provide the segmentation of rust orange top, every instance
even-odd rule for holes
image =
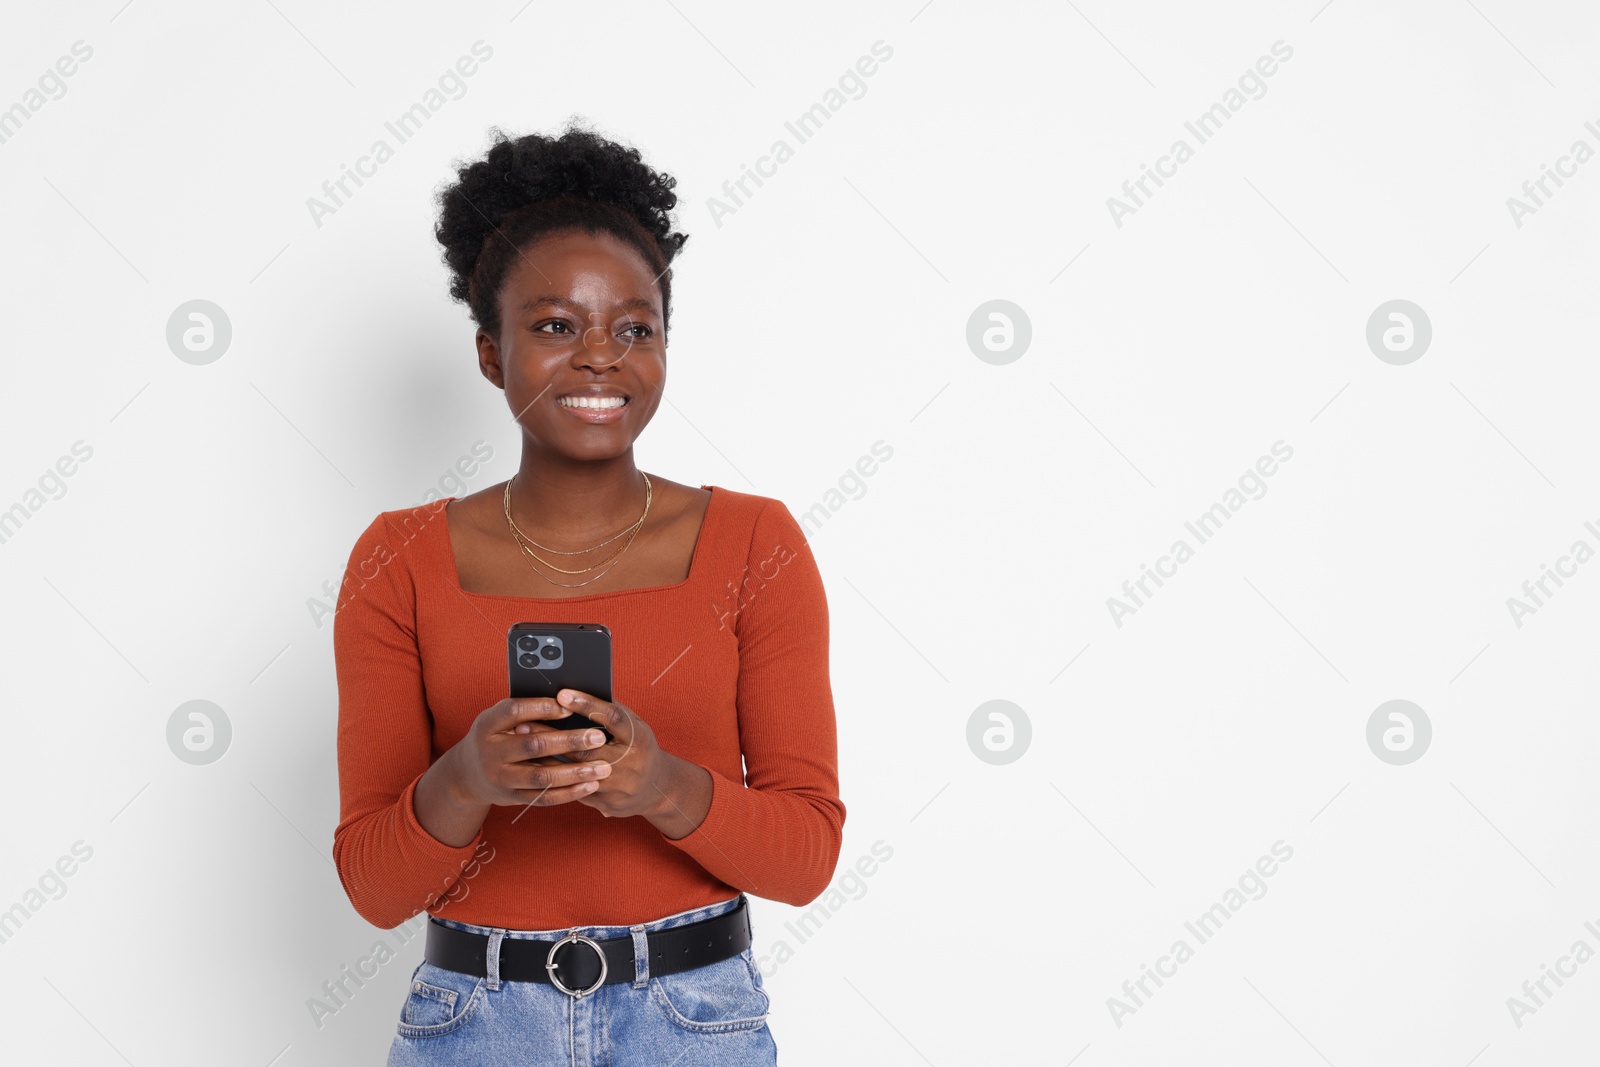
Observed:
[[[332,851],[343,887],[358,913],[377,926],[391,929],[422,911],[468,923],[517,929],[559,929],[577,925],[630,925],[723,900],[740,891],[795,905],[809,903],[826,888],[837,862],[845,813],[838,789],[835,721],[829,673],[827,608],[822,580],[802,531],[782,501],[703,485],[711,493],[686,580],[676,584],[557,598],[470,593],[458,581],[444,500],[380,514],[360,536],[351,553],[333,625],[339,703],[337,751],[341,808]],[[642,817],[610,818],[577,801],[549,808],[493,806],[475,840],[458,848],[438,841],[420,825],[412,805],[416,782],[437,757],[461,739],[480,712],[508,696],[506,632],[516,622],[602,623],[613,633],[613,698],[642,715],[663,749],[706,768],[714,787],[704,823],[680,840],[669,840]]]

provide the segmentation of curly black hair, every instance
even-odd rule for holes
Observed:
[[[689,237],[672,229],[671,209],[676,205],[675,178],[644,164],[638,149],[606,139],[572,119],[558,138],[529,134],[512,140],[496,127],[487,156],[457,169],[457,181],[438,191],[439,219],[434,232],[452,275],[450,296],[467,304],[477,325],[497,337],[500,326],[499,291],[517,254],[538,238],[563,230],[609,233],[636,248],[658,278],[663,308],[663,334],[670,328],[671,263]]]

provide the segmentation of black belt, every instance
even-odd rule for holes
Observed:
[[[575,997],[582,997],[603,985],[635,981],[634,939],[630,936],[598,940],[574,933],[555,941],[502,937],[500,944],[499,977],[503,980],[548,983]],[[743,898],[733,910],[712,918],[669,929],[647,933],[649,973],[653,976],[679,973],[737,956],[752,944],[747,902]],[[489,936],[449,927],[430,917],[425,944],[424,960],[436,966],[472,976],[487,977]]]

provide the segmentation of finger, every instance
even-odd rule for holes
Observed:
[[[625,731],[621,735],[614,733],[612,740],[601,746],[572,754],[568,758],[576,760],[593,761],[604,761],[615,765],[636,748],[634,736]]]
[[[538,721],[518,723],[513,731],[509,732],[521,735],[543,731],[569,731],[579,729],[587,724],[577,722],[570,713],[565,717],[566,721],[560,725],[552,725],[547,722]]]
[[[593,795],[597,787],[596,783],[591,781],[569,786],[538,790],[519,790],[515,791],[524,803],[535,806],[553,806],[585,798]]]
[[[535,698],[514,698],[508,699],[500,717],[496,720],[495,730],[499,732],[512,730],[519,723],[566,718],[571,712],[550,698],[537,697]]]
[[[566,754],[559,754],[552,756],[528,760],[508,761],[513,764],[526,764],[552,766],[569,765],[589,757],[584,755]]]
[[[565,730],[546,728],[536,732],[509,735],[504,740],[505,762],[515,762],[565,754],[577,754],[602,746],[605,742],[603,733],[597,729],[583,729]]]
[[[631,743],[633,731],[631,711],[619,703],[603,701],[593,696],[569,689],[563,689],[557,695],[558,703],[570,711],[581,714],[607,729],[616,741],[625,744]]]
[[[597,782],[610,775],[611,769],[610,764],[583,762],[566,764],[513,764],[507,766],[505,780],[513,790],[539,790],[560,788],[587,782]]]

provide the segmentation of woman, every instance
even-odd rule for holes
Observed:
[[[506,484],[377,516],[354,545],[335,619],[341,812],[333,851],[343,886],[359,914],[386,930],[426,909],[426,956],[411,978],[389,1064],[762,1064],[776,1062],[766,994],[752,954],[746,892],[800,906],[821,895],[836,866],[845,811],[838,792],[825,594],[814,559],[792,514],[779,500],[647,475],[635,466],[633,445],[656,411],[664,387],[673,259],[687,237],[671,230],[675,180],[644,165],[638,152],[572,127],[556,138],[503,136],[441,193],[437,234],[453,276],[451,294],[472,310],[479,371],[504,393],[523,443],[518,471]],[[614,702],[566,689],[555,699],[507,699],[507,630],[517,622],[604,624],[613,635]],[[577,712],[610,732],[551,725]]]

